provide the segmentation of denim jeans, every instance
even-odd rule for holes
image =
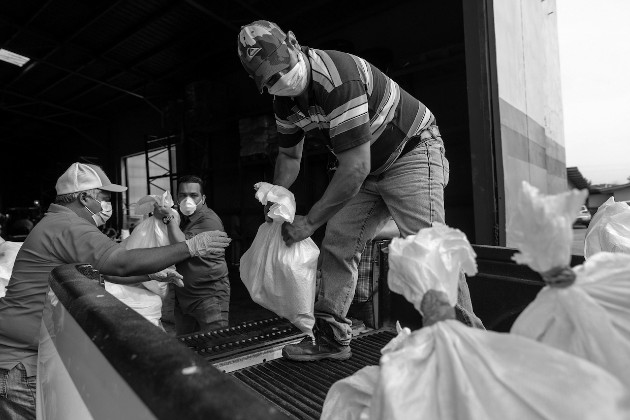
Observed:
[[[331,325],[335,340],[341,344],[349,344],[352,336],[351,322],[346,316],[352,302],[358,275],[357,269],[361,253],[367,241],[373,238],[377,231],[387,220],[391,214],[403,237],[416,233],[422,228],[430,227],[433,222],[445,223],[444,200],[444,191],[449,179],[449,163],[445,156],[443,143],[438,133],[438,138],[433,138],[420,143],[415,148],[399,158],[382,174],[368,176],[357,195],[350,200],[327,224],[325,235],[320,252],[321,284],[315,307],[315,316]],[[458,306],[475,319],[464,274],[460,278]]]
[[[12,370],[0,369],[0,419],[5,420],[15,420],[36,419],[36,414],[35,408],[36,400],[36,376],[27,377],[26,368],[19,362]]]
[[[175,297],[174,312],[174,317],[177,336],[201,331],[202,332],[228,327],[229,321],[230,285],[228,277],[224,278],[211,282],[208,289],[209,296],[200,299],[199,303],[187,312],[183,312],[178,300]]]

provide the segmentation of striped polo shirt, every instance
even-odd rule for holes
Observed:
[[[292,97],[274,96],[274,110],[279,137],[278,146],[285,148],[296,146],[304,137],[304,133],[318,129],[334,153],[342,152],[369,141],[371,145],[371,174],[380,173],[396,158],[409,138],[415,136],[435,120],[430,110],[377,68],[361,58],[347,53],[329,50],[321,50],[304,47],[303,51],[310,61],[312,82],[309,87],[308,110],[302,111]]]

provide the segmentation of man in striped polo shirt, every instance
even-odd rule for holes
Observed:
[[[357,266],[364,246],[391,215],[403,236],[414,234],[435,222],[444,222],[444,188],[448,182],[449,168],[444,152],[444,146],[434,117],[428,108],[401,88],[395,82],[362,58],[342,52],[301,47],[292,32],[284,33],[275,23],[260,20],[242,27],[238,37],[238,51],[241,62],[261,93],[265,87],[274,98],[273,106],[277,125],[279,150],[275,168],[274,184],[289,188],[298,176],[306,132],[321,132],[338,161],[338,166],[325,192],[305,216],[296,215],[293,223],[283,225],[282,234],[287,246],[309,237],[323,224],[327,224],[320,255],[322,280],[318,298],[315,303],[316,327],[315,341],[307,338],[299,344],[285,346],[283,356],[292,360],[309,361],[328,358],[344,360],[350,357],[351,323],[346,316],[352,300],[357,280]],[[465,277],[461,275],[458,305],[461,318],[470,324],[482,327],[481,322],[474,316]]]

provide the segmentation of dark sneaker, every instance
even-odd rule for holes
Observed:
[[[326,359],[345,360],[351,357],[351,350],[349,345],[341,345],[330,339],[324,335],[320,335],[316,334],[316,338],[306,337],[299,343],[285,346],[282,351],[282,356],[287,359],[295,361],[316,361]]]

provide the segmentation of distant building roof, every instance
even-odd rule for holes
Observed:
[[[617,185],[613,185],[595,186],[591,189],[596,192],[605,193],[617,191],[625,188],[629,188],[630,187],[630,183],[626,183],[626,184]]]
[[[589,189],[590,185],[590,181],[586,180],[577,167],[567,167],[567,178],[576,188],[581,189]]]

